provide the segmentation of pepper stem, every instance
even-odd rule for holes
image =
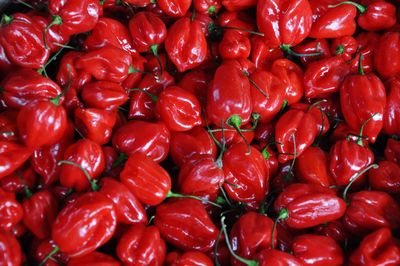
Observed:
[[[224,29],[231,30],[235,30],[245,32],[256,35],[264,37],[264,33],[255,31],[242,28],[227,26],[221,26],[217,25],[214,23],[210,23],[208,26],[208,30],[211,35],[214,32],[219,33]]]
[[[366,12],[367,8],[364,6],[358,3],[351,1],[345,1],[340,3],[339,3],[335,5],[328,5],[328,8],[334,8],[344,4],[349,4],[355,6],[361,14]]]
[[[148,96],[152,99],[152,101],[156,102],[158,99],[159,98],[155,95],[143,89],[139,88],[135,88],[127,90],[130,91],[139,91],[146,94]]]
[[[226,244],[232,256],[239,261],[247,265],[248,266],[257,266],[258,264],[258,262],[254,260],[250,260],[243,258],[239,256],[233,251],[229,238],[226,227],[225,220],[225,216],[222,216],[221,219],[221,231],[223,231],[225,238]]]
[[[233,115],[229,117],[226,122],[229,126],[231,126],[236,130],[243,140],[248,147],[248,151],[247,154],[248,156],[251,152],[251,148],[249,143],[246,138],[243,134],[241,128],[240,130],[240,126],[242,123],[242,119],[240,116],[236,115]]]
[[[320,52],[305,54],[295,52],[292,50],[290,45],[285,44],[281,44],[279,47],[281,50],[285,52],[289,55],[295,56],[298,57],[309,57],[318,56],[322,54],[321,52]]]
[[[114,169],[119,166],[128,159],[128,156],[124,153],[121,152],[119,155],[119,157],[117,159],[112,165],[111,169]]]
[[[218,252],[219,243],[221,239],[223,231],[221,229],[217,237],[215,246],[214,247],[213,254],[214,262],[215,266],[220,266],[220,263],[219,263],[217,254]]]
[[[47,78],[48,76],[46,71],[46,67],[53,61],[57,59],[57,58],[63,50],[63,49],[67,47],[61,47],[42,67],[37,70],[37,72],[40,74],[44,74]]]
[[[163,71],[163,65],[160,58],[158,54],[158,45],[156,44],[150,46],[150,50],[151,50],[153,54],[156,58],[160,68],[160,75],[162,75]]]
[[[208,12],[211,16],[212,15],[216,13],[216,6],[211,6],[208,8]]]
[[[18,172],[15,173],[18,175],[18,176],[23,186],[26,198],[30,198],[33,194],[31,190],[30,190],[26,184],[25,180],[24,180],[22,175]]]
[[[349,202],[348,201],[347,195],[350,188],[355,181],[361,176],[372,168],[377,169],[379,166],[376,164],[372,164],[361,171],[357,173],[350,178],[350,181],[345,188],[343,192],[343,198],[345,202]]]
[[[29,8],[34,9],[34,7],[33,6],[29,4],[24,1],[20,0],[13,0],[16,2],[20,4],[24,5]]]
[[[46,36],[49,29],[54,25],[59,25],[63,23],[61,22],[63,22],[61,17],[57,15],[55,15],[54,14],[53,19],[45,29],[44,28],[43,34],[43,38],[45,49],[49,49],[49,48],[46,41]]]
[[[335,50],[336,55],[340,55],[344,53],[345,50],[343,45],[338,45]]]
[[[291,163],[291,165],[289,171],[285,174],[284,178],[287,180],[291,180],[289,178],[289,175],[293,175],[293,171],[295,164],[297,155],[296,144],[296,140],[295,133],[292,134],[293,142],[293,159]]]
[[[289,213],[287,209],[283,208],[284,209],[281,209],[278,216],[275,221],[272,229],[271,238],[271,246],[273,250],[275,247],[275,243],[274,239],[275,237],[277,224],[280,220],[284,220],[288,218],[289,217]]]
[[[247,71],[243,70],[243,74],[247,77],[249,81],[260,93],[268,99],[269,97],[267,93],[259,87],[257,83],[252,79],[250,77],[249,73]]]
[[[214,206],[218,208],[222,208],[222,206],[216,203],[202,198],[197,196],[191,195],[187,195],[171,192],[173,191],[169,191],[166,197],[167,198],[189,198],[198,200],[209,204]]]
[[[68,82],[64,90],[58,95],[54,98],[50,99],[50,103],[51,101],[54,105],[59,106],[61,98],[67,93],[71,86],[72,82],[72,69],[70,64],[67,64],[68,74]]]
[[[13,19],[13,17],[6,14],[3,14],[0,24],[2,25],[5,24],[7,25],[10,24]]]
[[[59,247],[57,246],[55,246],[51,252],[42,260],[38,266],[43,266],[46,262],[48,260],[55,254],[60,251]]]
[[[222,169],[223,165],[223,161],[222,160],[224,153],[226,149],[226,143],[225,136],[224,125],[223,121],[221,121],[221,125],[222,143],[220,148],[220,152],[218,157],[216,161],[216,164],[218,168]],[[212,132],[211,134],[213,135]]]
[[[364,58],[363,54],[360,53],[359,59],[358,62],[359,63],[358,66],[358,74],[363,75],[365,74],[363,69],[362,62],[362,61]]]
[[[363,136],[363,132],[364,128],[371,119],[373,119],[374,116],[378,114],[376,113],[375,113],[371,115],[371,117],[366,120],[362,125],[360,129],[360,131],[357,142],[356,143],[361,146],[363,146],[363,142],[362,140]]]
[[[76,167],[80,169],[83,172],[87,179],[90,184],[92,191],[97,191],[100,189],[99,185],[98,185],[96,180],[93,180],[87,170],[79,164],[77,164],[77,163],[65,160],[60,160],[57,165],[59,166],[63,164],[71,165]]]

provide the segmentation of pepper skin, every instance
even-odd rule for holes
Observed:
[[[171,200],[157,207],[154,222],[155,226],[160,230],[161,235],[166,241],[175,246],[186,251],[194,250],[204,252],[212,249],[216,242],[219,231],[217,227],[212,222],[201,202],[195,199],[184,198],[182,199]]]
[[[99,1],[95,0],[76,1],[72,0],[49,0],[48,7],[50,12],[53,16],[56,15],[60,17],[62,22],[60,25],[60,30],[66,34],[71,35],[82,33],[92,30],[94,28],[98,21],[101,9]]]
[[[22,207],[15,198],[15,196],[13,193],[7,192],[0,188],[0,231],[11,231],[15,225],[19,223],[23,218],[23,209]]]
[[[299,229],[312,227],[341,218],[346,213],[346,204],[344,200],[336,196],[334,190],[317,185],[296,183],[288,186],[278,197],[274,204],[275,211],[279,213],[282,209],[286,209],[288,213],[288,217],[283,221],[291,228]]]
[[[374,65],[377,71],[382,78],[386,79],[394,76],[400,73],[400,32],[388,32],[379,38],[374,51]]]
[[[320,55],[310,56],[302,56],[300,57],[300,61],[305,65],[306,65],[312,62],[331,57],[331,53],[329,47],[329,45],[326,39],[315,39],[317,40],[304,41],[298,45],[293,48],[293,51],[300,54],[318,54]]]
[[[400,135],[400,83],[400,79],[395,78],[388,81],[387,92],[387,100],[383,117],[383,130],[386,134],[391,135]]]
[[[98,178],[103,171],[105,167],[105,161],[103,152],[100,145],[90,140],[85,139],[81,139],[68,147],[64,154],[63,160],[69,161],[77,164],[83,167],[87,172],[92,180]],[[90,187],[90,183],[85,174],[80,168],[73,165],[63,164],[60,167],[60,181],[61,185],[65,187],[72,188],[77,191],[80,192],[84,191]]]
[[[187,70],[192,69],[200,65],[206,59],[207,51],[207,41],[201,27],[201,24],[195,20],[193,21],[189,18],[185,17],[178,20],[168,29],[168,33],[164,45],[169,58],[180,72],[183,72]]]
[[[374,1],[367,6],[365,11],[363,11],[357,20],[359,26],[363,29],[367,31],[378,31],[388,29],[395,25],[397,20],[396,17],[396,6],[386,1],[378,0],[379,1]]]
[[[52,238],[61,251],[67,254],[72,258],[89,254],[108,241],[114,233],[116,226],[116,215],[113,202],[103,195],[97,192],[88,192],[77,198],[74,202],[69,204],[61,210],[52,226]]]
[[[83,265],[88,266],[97,266],[101,265],[102,266],[121,266],[121,263],[116,260],[112,257],[108,255],[98,252],[97,253],[96,251],[89,254],[75,258],[73,258],[68,262],[67,266],[79,266]]]
[[[302,261],[294,256],[288,253],[284,252],[274,249],[264,249],[255,256],[255,258],[258,262],[258,266],[281,266],[285,265],[296,266],[302,266],[304,265]]]
[[[206,266],[213,266],[214,264],[212,260],[208,256],[203,253],[196,251],[189,251],[182,254],[178,254],[180,253],[174,251],[168,254],[166,260],[166,265],[169,266],[193,266],[197,265]]]
[[[162,11],[166,14],[171,17],[182,17],[186,14],[189,9],[191,5],[192,0],[157,0],[157,4]]]
[[[168,128],[172,131],[186,131],[190,130],[194,127],[202,124],[201,113],[201,106],[199,102],[195,96],[181,88],[176,86],[171,86],[173,87],[168,87],[160,93],[156,104],[155,109],[158,115]]]
[[[304,265],[324,266],[327,265],[338,266],[343,265],[344,260],[344,256],[343,252],[341,248],[332,238],[325,236],[321,236],[309,234],[305,234],[299,236],[294,239],[292,245],[293,255],[303,261]]]
[[[227,30],[223,35],[223,37],[219,44],[219,53],[220,57],[224,60],[231,59],[236,59],[245,58],[249,57],[251,49],[251,43],[249,38],[237,30]]]
[[[32,152],[33,151],[23,146],[13,142],[5,141],[0,141],[0,179],[10,174],[20,167],[26,161],[27,161]]]
[[[45,49],[41,26],[33,18],[28,15],[20,13],[15,13],[10,19],[10,21],[1,25],[0,30],[0,42],[5,51],[7,58],[14,64],[21,67],[35,69],[41,68],[47,61],[50,55],[50,50]]]
[[[350,195],[350,202],[343,220],[345,226],[351,233],[362,236],[382,227],[388,227],[393,230],[399,228],[400,224],[400,206],[389,194],[379,191],[371,191],[363,190]]]
[[[128,231],[123,234],[118,243],[116,250],[118,257],[125,264],[123,265],[132,266],[147,265],[162,266],[164,262],[166,254],[166,245],[164,241],[161,237],[158,228],[154,226],[149,226],[147,227],[143,224],[138,224],[131,227]]]
[[[223,157],[223,168],[225,175],[224,189],[232,200],[245,203],[251,207],[257,207],[264,199],[269,190],[269,169],[265,159],[259,151],[253,147],[249,147],[244,143],[239,143],[231,146],[225,153]]]
[[[118,223],[130,224],[147,223],[147,216],[145,211],[142,205],[139,201],[128,188],[128,187],[112,178],[105,177],[100,180],[100,188],[97,192],[101,193],[111,200],[114,204],[114,207]]]
[[[207,13],[211,15],[214,14],[218,13],[221,7],[221,0],[193,0],[193,5],[195,8],[197,12],[207,14]]]
[[[308,36],[312,25],[312,13],[310,5],[307,0],[274,0],[270,1],[257,1],[257,24],[260,30],[271,43],[276,46],[288,46],[289,48],[298,44]]]
[[[331,48],[331,53],[334,55],[339,55],[345,60],[351,60],[354,55],[357,51],[359,47],[358,42],[354,37],[350,36],[342,36],[344,37],[335,38],[332,43]]]
[[[170,143],[170,132],[163,122],[154,122],[156,123],[134,120],[119,128],[114,134],[112,138],[113,146],[118,150],[128,155],[131,155],[135,153],[142,153],[150,157],[156,162],[161,162],[167,157]]]
[[[392,236],[390,229],[383,227],[364,237],[357,249],[350,255],[350,261],[349,265],[354,266],[381,265],[396,265],[400,264],[400,249],[398,245],[397,239]]]
[[[369,176],[369,183],[372,189],[382,191],[389,193],[395,194],[400,192],[400,167],[397,163],[390,161],[381,161],[377,164],[380,166],[376,169],[371,169],[368,174]]]
[[[390,138],[389,138],[386,144],[386,147],[384,151],[385,158],[390,161],[397,163],[400,163],[400,141]]]
[[[98,81],[85,84],[82,88],[81,92],[81,96],[83,101],[88,107],[102,109],[110,110],[114,110],[123,104],[128,100],[128,96],[125,90],[120,84],[112,82],[104,81]]]
[[[23,256],[20,245],[18,241],[14,236],[12,233],[8,232],[0,231],[0,260],[2,263],[2,265],[9,266],[17,266],[22,264],[22,256]]]
[[[166,197],[171,188],[171,180],[169,174],[150,157],[140,153],[134,153],[128,159],[120,175],[121,182],[127,186],[127,187],[142,203],[153,206],[159,205]]]
[[[85,84],[91,81],[92,78],[90,74],[85,71],[79,70],[75,68],[75,62],[86,53],[75,51],[69,51],[63,55],[61,59],[56,77],[56,81],[61,86],[65,87],[70,83],[70,91],[74,89],[80,91],[81,87]],[[66,95],[68,95],[68,91],[67,93]]]

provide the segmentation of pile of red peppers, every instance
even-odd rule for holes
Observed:
[[[231,266],[340,266],[400,266],[400,22],[400,2],[396,0],[33,0],[14,0],[2,14],[0,25],[0,265],[79,266]]]

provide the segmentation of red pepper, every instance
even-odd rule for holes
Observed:
[[[252,125],[251,124],[247,124],[243,126],[240,128],[241,134],[238,133],[237,129],[230,128],[224,129],[224,131],[221,130],[221,127],[213,126],[211,129],[210,133],[213,132],[213,134],[216,140],[220,143],[226,142],[225,143],[226,147],[230,147],[235,144],[242,143],[251,143],[254,137],[254,130]]]
[[[349,233],[344,226],[342,220],[337,220],[324,224],[323,224],[319,226],[314,229],[314,232],[321,235],[324,235],[333,239],[337,242],[341,244],[346,243],[344,242],[349,240],[350,233],[349,235]]]
[[[53,16],[55,22],[56,18],[58,20],[57,24],[60,24],[60,30],[66,34],[71,35],[82,33],[89,31],[93,29],[97,23],[99,18],[101,8],[99,0],[89,0],[81,1],[77,2],[72,0],[50,0],[48,4],[49,11]]]
[[[283,84],[279,78],[269,72],[265,71],[256,71],[250,75],[251,85],[250,89],[253,111],[254,112],[260,115],[260,122],[263,123],[270,122],[280,111],[284,101],[285,93],[285,89]]]
[[[0,114],[0,140],[3,141],[8,141],[17,142],[18,140],[18,133],[16,120],[18,113],[16,110],[7,110],[1,113]]]
[[[0,42],[5,51],[7,58],[14,64],[21,67],[35,69],[41,68],[47,61],[50,55],[50,50],[46,49],[44,44],[42,27],[34,18],[22,13],[16,13],[11,16],[3,15],[2,21],[4,21],[0,28]]]
[[[153,13],[149,12],[138,12],[129,22],[129,27],[130,33],[132,37],[133,43],[133,47],[139,52],[145,52],[152,51],[157,56],[157,50],[159,45],[163,43],[167,36],[167,29],[163,21],[159,18]]]
[[[398,245],[398,240],[392,236],[390,229],[383,227],[364,237],[359,246],[353,252],[350,256],[350,266],[379,265],[395,265],[400,264],[400,249]]]
[[[181,79],[178,84],[178,86],[194,94],[201,104],[203,106],[207,105],[206,104],[208,84],[210,83],[211,79],[211,75],[207,72],[203,70],[194,70],[187,72]]]
[[[275,128],[275,140],[278,144],[277,143],[277,147],[279,154],[279,161],[282,163],[295,158],[301,155],[314,141],[318,133],[318,128],[317,123],[314,116],[308,112],[300,110],[293,109],[286,112],[277,122]]]
[[[75,69],[75,63],[77,59],[84,55],[84,53],[75,51],[69,51],[61,57],[60,63],[56,77],[56,82],[62,86],[67,86],[70,82],[70,89],[76,89],[80,91],[80,88],[91,80],[91,75],[85,71]]]
[[[52,226],[52,238],[59,249],[70,256],[71,258],[85,255],[94,251],[109,240],[112,236],[116,227],[116,215],[113,202],[99,192],[88,192],[79,197],[74,202],[69,204],[61,210]]]
[[[339,91],[340,86],[345,78],[350,72],[350,68],[348,64],[347,65],[343,56],[334,56],[329,58],[310,63],[307,67],[304,76],[305,97],[310,98],[324,98],[329,96]]]
[[[272,232],[274,223],[270,218],[261,214],[254,212],[248,212],[243,215],[234,223],[232,228],[230,232],[230,238],[232,249],[237,255],[243,258],[248,259],[253,258],[256,254],[264,249],[267,249],[271,247],[272,242],[276,242],[276,239],[272,240],[274,236]],[[232,265],[241,265],[237,259],[231,258]]]
[[[212,222],[201,202],[195,199],[184,198],[184,199],[171,200],[157,207],[154,222],[155,226],[159,229],[162,237],[171,244],[183,250],[195,250],[205,252],[211,249],[215,244],[219,231],[215,225]]]
[[[224,32],[222,40],[219,43],[219,53],[222,59],[234,59],[245,58],[249,57],[251,49],[251,43],[249,38],[237,30],[228,30]]]
[[[374,52],[374,65],[377,71],[382,78],[389,78],[394,76],[400,73],[400,32],[388,32],[384,34],[384,35],[380,37],[376,45]]]
[[[29,189],[33,189],[36,187],[37,179],[38,179],[36,174],[32,167],[24,165],[16,171],[9,175],[1,179],[0,180],[0,188],[7,192],[11,192],[16,194],[18,193],[22,193],[24,192],[26,187]]]
[[[328,42],[324,39],[315,39],[317,40],[306,41],[301,43],[293,48],[293,51],[299,54],[304,55],[311,54],[315,54],[315,56],[302,56],[301,55],[300,60],[303,64],[307,64],[311,62],[327,58],[329,58],[331,55]]]
[[[315,38],[334,38],[346,36],[350,36],[354,34],[357,26],[355,20],[357,13],[357,8],[352,5],[339,5],[335,7],[330,7],[318,18],[314,22],[310,31],[308,37]]]
[[[103,109],[107,109],[111,110],[116,109],[123,104],[128,100],[128,96],[123,87],[117,83],[105,81],[99,81],[95,82],[91,82],[86,84],[82,87],[81,96],[85,104],[90,107],[94,108]]]
[[[396,163],[399,163],[400,161],[400,141],[390,138],[389,138],[387,142],[386,147],[384,151],[385,158],[390,161],[392,161]]]
[[[6,75],[12,71],[15,67],[15,65],[13,65],[7,57],[5,50],[0,41],[0,73],[5,76]]]
[[[35,238],[32,244],[31,250],[32,256],[38,264],[44,260],[56,247],[53,240],[49,239],[42,240],[37,238]],[[48,266],[59,266],[61,262],[63,264],[67,264],[70,260],[69,256],[59,251],[56,251],[56,252],[52,254],[51,259],[47,260],[43,265]]]
[[[334,239],[326,236],[321,236],[310,234],[305,234],[295,238],[292,245],[293,255],[303,261],[304,265],[309,265],[322,266],[327,265],[338,266],[343,265],[344,260],[344,256],[343,251],[340,246],[336,243]]]
[[[216,71],[211,86],[208,91],[208,99],[206,108],[209,121],[218,126],[228,121],[233,115],[240,117],[241,122],[238,126],[242,123],[245,124],[250,120],[250,116],[252,111],[250,89],[250,84],[248,79],[241,69],[238,61],[225,61]],[[230,77],[227,81],[226,77]]]
[[[92,180],[98,178],[105,168],[105,161],[103,152],[100,145],[90,140],[85,139],[81,139],[67,148],[63,157],[63,161],[69,161],[83,167]],[[83,170],[74,165],[62,164],[60,168],[60,182],[62,186],[70,188],[80,192],[84,191],[90,187],[90,181]]]
[[[218,13],[221,7],[221,0],[193,0],[193,4],[197,12],[202,13],[207,13],[210,15],[212,15]]]
[[[32,152],[31,150],[19,144],[13,142],[5,141],[0,141],[0,179],[12,173],[21,166],[24,162],[28,160]]]
[[[225,11],[220,14],[218,14],[217,22],[216,24],[223,27],[228,27],[236,29],[241,29],[245,30],[247,31],[242,31],[240,30],[245,36],[250,35],[250,33],[246,30],[253,31],[251,30],[255,30],[256,26],[254,19],[248,12],[242,11]]]
[[[11,108],[19,109],[25,106],[34,101],[41,100],[48,100],[56,97],[61,94],[62,91],[58,85],[50,79],[45,77],[34,71],[30,69],[21,69],[14,72],[12,72],[6,77],[2,80],[1,85],[2,89],[2,93],[1,97],[7,106]]]
[[[19,203],[15,198],[15,196],[13,193],[7,192],[0,188],[0,231],[11,231],[15,225],[21,221],[22,221],[24,215],[22,206]]]
[[[132,59],[131,55],[127,52],[119,48],[112,46],[106,46],[104,47],[87,53],[78,58],[75,62],[75,68],[89,73],[98,80],[110,81],[118,83],[124,81],[127,77],[131,73],[135,70],[131,67],[132,65]]]
[[[196,251],[189,251],[182,254],[180,254],[177,252],[172,252],[167,255],[166,261],[166,265],[169,266],[181,266],[194,265],[209,266],[213,266],[214,264],[212,260],[208,256],[203,253]]]
[[[302,110],[312,115],[317,123],[317,129],[319,134],[318,137],[319,138],[328,132],[330,127],[328,116],[325,114],[320,105],[320,104],[324,102],[325,100],[321,101],[317,101],[313,103],[310,105],[303,103],[296,103],[289,107],[292,109]],[[318,139],[317,138],[316,143],[320,140]]]
[[[300,101],[303,96],[304,92],[303,78],[304,74],[302,70],[298,65],[291,61],[287,59],[279,59],[274,61],[271,67],[271,73],[278,77],[283,83],[285,88],[285,99],[288,105],[295,103]]]
[[[343,220],[345,226],[352,234],[363,235],[383,227],[388,227],[394,230],[399,228],[400,224],[400,206],[389,194],[379,191],[371,191],[363,190],[350,195],[349,199],[350,201]]]
[[[400,135],[400,104],[399,106],[400,100],[400,79],[396,78],[390,80],[388,86],[387,96],[387,100],[383,117],[383,129],[386,134],[391,135]]]
[[[114,208],[116,213],[117,222],[127,224],[147,223],[147,216],[145,211],[143,207],[139,201],[125,185],[111,178],[106,177],[101,179],[99,193],[101,193],[111,200],[114,204]]]
[[[358,172],[364,169],[370,165],[374,160],[374,155],[368,147],[364,147],[352,141],[344,140],[340,140],[335,143],[331,148],[330,153],[330,162],[329,166],[331,174],[335,180],[337,185],[342,186],[346,186]],[[362,182],[363,178],[358,177],[357,182]]]
[[[201,113],[201,107],[199,102],[196,97],[192,94],[179,87],[175,86],[171,86],[162,91],[158,97],[155,109],[158,115],[168,128],[172,131],[187,131],[193,128],[202,124]]]
[[[264,249],[256,255],[255,259],[256,259],[258,263],[257,265],[260,266],[281,266],[285,265],[296,266],[300,266],[304,265],[303,262],[294,256],[288,253],[273,249]]]
[[[310,184],[317,184],[325,187],[329,187],[335,184],[335,182],[329,170],[329,158],[327,153],[318,147],[310,147],[304,151],[304,153],[297,158],[296,169],[296,177],[299,182]]]
[[[183,17],[189,9],[191,5],[191,0],[157,0],[157,4],[161,10],[171,17]]]
[[[372,32],[365,32],[360,34],[356,37],[358,44],[358,50],[361,52],[357,55],[356,55],[350,63],[352,69],[352,73],[358,73],[360,59],[359,58],[362,54],[364,60],[362,62],[364,71],[367,73],[374,72],[375,70],[374,66],[375,62],[374,55],[377,51],[377,44],[380,36],[376,33]]]
[[[134,153],[128,159],[120,175],[121,180],[128,188],[142,203],[153,206],[158,205],[163,201],[164,201],[171,188],[171,179],[169,175],[165,170],[149,157],[144,154],[138,153]]]
[[[1,261],[3,265],[21,265],[23,261],[22,258],[23,255],[21,249],[20,245],[18,241],[14,236],[12,233],[8,232],[0,231],[0,261]]]
[[[136,153],[141,153],[146,155],[153,159],[156,163],[162,161],[167,157],[170,144],[170,132],[163,122],[154,122],[156,123],[134,120],[119,128],[114,134],[112,140],[113,146],[119,151],[129,155]]]
[[[145,7],[149,5],[151,5],[151,3],[154,3],[150,0],[126,0],[125,2],[133,5],[134,6]]]
[[[290,51],[291,47],[297,45],[309,35],[312,23],[312,13],[310,5],[307,0],[275,0],[271,1],[258,1],[257,6],[257,24],[261,32],[263,32],[265,36],[275,47],[279,46],[284,51]]]
[[[350,60],[357,51],[358,47],[358,43],[356,39],[351,36],[342,36],[344,37],[335,38],[332,43],[331,48],[331,53],[335,55],[339,55],[344,58],[343,59],[347,61]]]
[[[178,20],[168,29],[168,33],[165,42],[165,48],[169,58],[181,73],[187,70],[192,69],[198,66],[206,59],[207,49],[207,42],[200,23],[195,20],[193,21],[189,18],[185,17]],[[168,1],[170,3],[178,0]],[[180,2],[188,2],[184,0]]]
[[[301,229],[304,228],[308,228],[341,218],[346,213],[346,204],[344,200],[336,196],[333,190],[317,185],[296,183],[288,186],[278,197],[274,204],[275,211],[280,214],[279,215],[278,219],[282,219],[289,227]]]
[[[199,154],[195,154],[185,161],[181,166],[178,179],[179,191],[184,194],[188,195],[192,195],[206,198],[207,200],[214,201],[217,197],[220,191],[220,187],[223,185],[225,176],[223,171],[217,164],[212,156],[205,154],[203,155]]]
[[[121,261],[126,265],[163,265],[166,255],[166,245],[164,241],[161,237],[158,228],[154,226],[149,226],[147,227],[143,224],[138,224],[132,226],[128,231],[123,234],[118,243],[116,250],[118,256]]]
[[[378,164],[380,168],[374,169],[369,170],[369,183],[373,190],[378,190],[386,192],[395,194],[400,192],[400,167],[397,163],[390,161],[380,161]]]
[[[250,58],[251,60],[259,70],[266,70],[270,69],[270,67],[273,61],[283,58],[283,54],[281,50],[273,48],[273,46],[266,42],[265,41],[263,37],[255,35],[251,35],[251,54]]]
[[[23,222],[26,227],[38,238],[43,239],[48,238],[50,234],[51,227],[56,218],[59,209],[58,206],[58,201],[54,195],[48,190],[44,189],[37,192],[32,195],[28,192],[27,197],[22,203],[24,214]]]
[[[120,22],[114,19],[102,17],[98,21],[96,25],[91,32],[91,33],[85,40],[83,44],[85,49],[90,51],[98,49],[107,46],[112,46],[123,50],[127,52],[132,54],[133,56],[137,54],[136,50],[134,48],[132,43],[132,39],[130,35],[127,27]]]
[[[121,266],[120,262],[116,260],[112,257],[103,253],[97,252],[96,251],[89,254],[75,258],[73,258],[68,262],[68,266],[78,266],[82,265],[91,266],[95,266],[100,264],[103,266]]]

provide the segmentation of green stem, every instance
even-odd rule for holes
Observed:
[[[267,93],[261,89],[255,81],[249,77],[249,73],[247,71],[243,70],[243,74],[247,77],[249,81],[260,93],[268,99],[269,97]]]
[[[19,172],[18,170],[16,173],[18,176],[23,186],[26,198],[28,198],[32,197],[33,193],[32,192],[28,187],[26,184],[26,183],[23,177]]]
[[[281,209],[278,216],[275,221],[272,229],[271,238],[271,245],[272,249],[275,249],[275,244],[274,240],[276,232],[276,228],[278,223],[280,220],[284,220],[288,218],[289,217],[289,213],[287,209],[283,208],[284,209]]]
[[[335,50],[336,55],[340,55],[344,53],[345,50],[343,45],[338,45]]]
[[[221,126],[222,142],[222,146],[220,148],[220,152],[218,157],[216,161],[216,164],[218,168],[222,169],[223,165],[223,160],[222,160],[224,153],[226,149],[226,145],[225,134],[224,130],[223,121],[221,121]]]
[[[2,25],[4,24],[9,25],[13,19],[13,17],[5,14],[3,14],[0,24]]]
[[[58,25],[62,24],[62,18],[60,16],[56,15],[55,16],[54,14],[53,19],[45,29],[44,28],[43,34],[43,38],[45,49],[49,49],[49,48],[46,41],[46,36],[49,29],[51,27],[54,25]]]
[[[72,68],[70,64],[67,64],[68,74],[68,82],[64,90],[58,95],[54,98],[50,99],[50,103],[51,101],[54,105],[59,106],[61,98],[67,93],[71,86],[72,82]]]
[[[363,75],[364,75],[364,69],[363,71],[362,61],[364,58],[363,54],[360,53],[359,59],[358,63],[359,61],[358,68],[358,74]]]
[[[216,6],[211,6],[208,8],[208,12],[211,16],[212,15],[216,13]]]
[[[223,231],[221,229],[220,231],[217,238],[216,243],[214,247],[213,255],[214,261],[215,266],[220,266],[220,264],[218,260],[218,256],[217,256],[219,244]]]
[[[233,115],[229,117],[226,123],[230,126],[232,126],[238,133],[241,137],[247,146],[248,148],[247,156],[248,155],[251,153],[251,148],[249,143],[246,138],[243,134],[241,129],[240,128],[241,123],[242,125],[242,120],[240,116],[236,115]]]
[[[119,166],[128,159],[128,156],[124,153],[121,152],[119,155],[119,157],[117,159],[112,165],[111,169],[114,169]]]
[[[57,246],[55,246],[51,252],[42,260],[38,266],[43,266],[46,262],[48,260],[55,254],[60,251],[59,247]]]
[[[226,244],[232,256],[239,261],[247,265],[248,266],[257,266],[258,264],[258,262],[254,260],[250,260],[243,258],[239,256],[233,251],[229,238],[226,227],[225,220],[225,216],[222,216],[221,219],[221,231],[223,231],[225,238]]]
[[[163,69],[163,65],[158,53],[158,45],[156,44],[150,46],[150,50],[151,50],[153,54],[156,58],[158,62],[160,69],[160,74],[162,77]]]
[[[363,123],[360,129],[360,131],[357,142],[356,143],[361,146],[363,146],[363,140],[362,142],[364,128],[371,119],[373,119],[374,116],[378,114],[376,113],[375,113]]]
[[[293,174],[293,171],[295,164],[297,153],[296,146],[296,142],[295,133],[292,134],[293,142],[293,160],[292,160],[290,168],[287,174],[285,174],[284,178],[287,179],[289,178],[290,177],[288,176]]]
[[[46,77],[48,77],[47,73],[46,72],[46,67],[53,61],[57,59],[57,58],[63,50],[64,48],[65,47],[61,47],[61,49],[60,49],[47,61],[45,65],[44,65],[36,71],[40,74],[45,74]]]
[[[344,4],[349,4],[355,6],[361,14],[365,13],[367,9],[366,7],[358,3],[351,1],[345,1],[340,3],[335,5],[331,5],[327,6],[330,8],[334,8]]]
[[[222,206],[214,202],[204,199],[203,198],[191,195],[187,195],[171,192],[173,191],[169,191],[166,197],[167,198],[189,198],[198,200],[209,204],[214,206],[218,208],[222,208]]]
[[[100,189],[99,185],[98,185],[96,180],[92,179],[90,175],[86,169],[79,164],[77,164],[77,163],[65,160],[60,160],[57,165],[59,166],[63,164],[71,165],[76,167],[80,169],[83,172],[87,179],[90,184],[92,191],[97,191]]]
[[[134,88],[132,89],[127,90],[130,91],[138,91],[144,93],[152,99],[152,101],[156,102],[158,99],[159,98],[155,95],[143,89],[139,88]]]
[[[345,188],[343,192],[343,197],[344,201],[348,203],[348,200],[347,195],[350,188],[355,181],[361,176],[372,168],[377,169],[379,166],[376,164],[372,164],[350,178],[350,182],[349,183]]]
[[[297,53],[292,50],[290,45],[282,44],[279,47],[280,49],[290,55],[298,57],[309,57],[318,56],[322,54],[321,52],[311,53],[307,54]]]

